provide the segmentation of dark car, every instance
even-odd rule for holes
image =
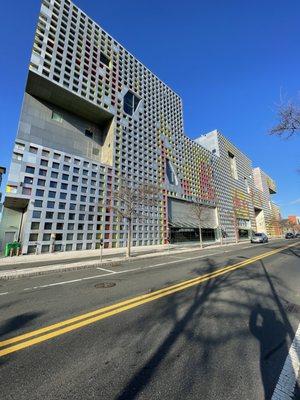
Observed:
[[[264,233],[253,233],[251,239],[251,243],[266,243],[268,242],[268,238],[266,234]]]
[[[286,239],[293,239],[295,237],[293,233],[289,232],[287,232],[285,236]]]
[[[296,233],[295,236],[295,238],[300,238],[300,233]]]

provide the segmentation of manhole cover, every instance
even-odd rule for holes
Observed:
[[[114,282],[103,282],[95,284],[94,288],[95,287],[96,288],[108,288],[113,287],[117,284]]]

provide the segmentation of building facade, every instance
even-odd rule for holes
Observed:
[[[93,249],[98,248],[102,239],[106,248],[126,246],[127,222],[120,220],[109,205],[114,199],[114,192],[123,179],[136,184],[150,183],[160,187],[161,195],[157,204],[143,207],[143,218],[135,218],[133,222],[133,245],[154,245],[187,240],[198,240],[200,225],[204,240],[215,241],[225,239],[230,242],[249,237],[251,230],[260,229],[270,233],[270,194],[275,192],[275,186],[268,186],[267,177],[261,170],[252,169],[251,161],[216,130],[193,141],[184,134],[182,103],[181,98],[159,79],[99,26],[69,0],[43,0],[35,36],[18,130],[9,173],[4,207],[5,217],[2,226],[2,246],[12,236],[21,241],[23,253]],[[195,201],[203,206],[204,216],[199,224],[191,206]]]
[[[289,215],[288,218],[288,219],[292,225],[300,225],[300,216],[293,215]]]

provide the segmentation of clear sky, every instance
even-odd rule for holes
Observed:
[[[258,165],[277,181],[278,193],[273,199],[280,205],[284,215],[291,214],[300,215],[300,174],[296,172],[300,165],[300,135],[287,141],[268,136],[267,132],[274,122],[275,103],[279,101],[280,89],[290,97],[300,96],[300,0],[188,0],[184,1],[172,0],[75,0],[76,4],[88,14],[160,78],[182,97],[184,106],[184,122],[186,134],[192,138],[217,128],[253,160],[254,166]],[[14,0],[1,3],[0,46],[0,96],[0,165],[9,166],[12,148],[16,132],[36,22],[41,0]]]

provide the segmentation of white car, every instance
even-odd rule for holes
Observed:
[[[251,243],[267,243],[268,241],[268,236],[264,233],[253,233],[251,239]]]

